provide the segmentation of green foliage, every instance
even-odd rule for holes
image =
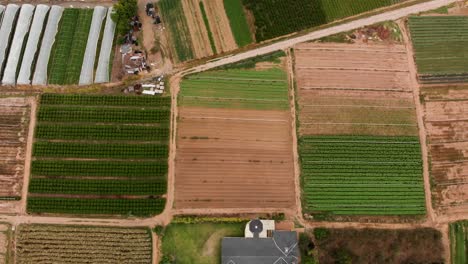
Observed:
[[[33,176],[66,177],[77,177],[75,178],[86,177],[102,178],[106,177],[143,179],[148,178],[158,179],[165,178],[168,168],[167,162],[163,161],[159,162],[149,161],[98,161],[66,160],[34,160],[32,163],[32,168],[31,172]]]
[[[301,256],[301,263],[306,264],[314,264],[318,262],[316,262],[313,254],[314,246],[310,237],[308,233],[304,232],[306,233],[300,233],[299,236],[299,248]]]
[[[289,109],[288,87],[287,76],[283,70],[276,68],[260,71],[238,69],[234,69],[223,71],[218,71],[204,72],[187,77],[181,84],[180,104],[184,106],[200,106],[220,108],[236,108],[259,109],[275,109],[284,110]]]
[[[224,5],[226,14],[229,20],[231,29],[235,40],[238,46],[241,47],[245,46],[253,42],[251,34],[242,3],[242,0],[224,0]]]
[[[129,180],[121,179],[117,180],[87,179],[73,179],[51,178],[32,178],[30,181],[30,185],[29,192],[41,194],[84,194],[107,195],[160,195],[166,193],[166,179],[145,179],[141,180],[133,179]]]
[[[468,262],[468,256],[467,258],[468,248],[468,235],[467,237],[468,232],[466,231],[468,227],[468,221],[461,221],[450,224],[449,234],[450,236],[452,263],[455,264],[464,264]]]
[[[137,0],[119,0],[113,7],[112,19],[116,22],[116,30],[119,35],[123,35],[127,34],[130,29],[131,29],[130,22],[133,16],[137,15],[138,11],[138,4]]]
[[[299,141],[302,171],[302,185],[305,202],[304,210],[316,214],[328,213],[338,215],[417,215],[425,213],[425,198],[423,185],[421,151],[419,139],[415,137],[356,136],[304,136]]]
[[[49,61],[49,83],[54,84],[77,84],[81,73],[81,69],[88,38],[93,13],[93,9],[65,9],[64,11],[59,29]]]
[[[152,230],[157,234],[158,237],[162,237],[164,236],[165,228],[164,226],[158,225]]]
[[[219,263],[221,256],[221,241],[223,237],[238,237],[243,236],[245,225],[244,223],[210,223],[188,224],[175,224],[173,223],[166,227],[165,234],[162,239],[162,252],[163,256],[169,256],[168,261],[172,261],[176,263],[185,263],[208,264]]]
[[[165,199],[112,199],[100,198],[92,199],[78,198],[64,198],[42,197],[32,197],[28,197],[27,210],[31,213],[55,213],[78,214],[106,214],[129,215],[145,217],[161,213],[163,211],[165,204]]]
[[[423,16],[419,17],[410,17],[409,23],[415,54],[416,62],[420,79],[424,83],[434,83],[432,84],[452,82],[456,83],[468,81],[468,57],[462,54],[466,54],[468,43],[468,17],[464,16]]]
[[[272,62],[279,63],[280,59],[281,58],[286,56],[285,52],[281,50],[282,51],[278,51],[263,55],[258,56],[244,60],[235,63],[222,66],[216,68],[216,70],[238,69],[251,69],[255,68],[256,64],[260,62]]]
[[[388,6],[403,1],[401,0],[383,0],[379,1],[369,0],[356,0],[352,1],[346,0],[313,0],[281,1],[259,0],[243,0],[245,7],[251,11],[255,17],[256,35],[257,41],[262,41],[310,28],[318,26],[361,13],[373,10],[377,8]]]
[[[162,15],[161,16],[165,26],[169,29],[170,33],[171,42],[173,46],[172,49],[176,56],[178,61],[183,62],[189,60],[194,59],[194,55],[192,46],[192,42],[186,19],[184,13],[181,0],[161,0],[158,4]]]
[[[334,253],[335,259],[335,263],[338,264],[352,264],[353,262],[353,258],[351,253],[345,249],[339,249]]]
[[[319,241],[327,239],[327,238],[329,235],[329,230],[325,228],[315,228],[313,232],[314,232],[314,235],[315,239]]]
[[[29,189],[31,205],[28,209],[32,212],[68,213],[75,214],[112,214],[145,216],[160,212],[164,208],[165,199],[146,199],[146,197],[160,196],[166,192],[168,147],[170,108],[170,98],[155,97],[150,100],[143,97],[124,96],[43,94],[41,99],[33,155],[31,184]],[[62,195],[75,195],[82,198],[68,199],[56,198]],[[89,199],[84,195],[94,195],[99,198]],[[123,198],[122,195],[131,195],[131,198]],[[42,194],[38,198],[35,194]],[[97,121],[101,124],[92,124]],[[73,209],[67,207],[78,207]]]
[[[214,54],[217,54],[217,51],[215,43],[212,32],[210,27],[209,22],[204,5],[202,1],[200,1],[199,4],[203,18],[204,23],[207,30],[208,35],[211,47],[212,50]]]
[[[245,223],[249,221],[251,219],[247,218],[225,217],[213,217],[193,216],[176,216],[172,221],[172,223],[183,224],[189,224],[210,223]]]

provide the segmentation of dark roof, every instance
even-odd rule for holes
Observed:
[[[299,252],[296,232],[286,231],[273,231],[273,236],[270,238],[241,238],[227,237],[222,240],[222,264],[295,264],[299,263]]]

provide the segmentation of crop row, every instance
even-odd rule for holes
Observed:
[[[165,205],[165,199],[107,199],[63,198],[39,197],[29,196],[27,206],[28,212],[37,213],[44,213],[42,212],[53,213],[80,214],[115,214],[120,215],[149,216],[161,213]]]
[[[89,9],[65,9],[59,29],[56,42],[54,46],[50,60],[49,83],[56,84],[77,84],[81,73],[81,68],[83,61],[84,53],[86,48],[88,35],[92,18],[93,10]]]
[[[302,169],[302,185],[306,210],[313,213],[349,214],[353,215],[412,214],[424,213],[425,200],[422,176],[422,166],[420,146],[417,137],[347,136],[307,136],[299,140],[299,146]]]
[[[43,124],[41,123],[36,126],[36,139],[51,139],[74,140],[116,140],[149,141],[162,141],[167,142],[169,138],[169,128],[167,127],[146,126],[130,125],[83,125],[77,124],[73,125],[67,124]]]
[[[108,195],[158,195],[166,193],[166,179],[152,180],[108,180],[84,179],[86,180],[78,179],[59,179],[37,178],[32,178],[29,190],[30,193],[52,194],[85,194]]]
[[[156,162],[133,162],[111,161],[90,161],[68,160],[34,160],[32,163],[32,167],[31,172],[33,176],[49,176],[64,177],[69,176],[78,178],[81,177],[123,177],[139,179],[146,178],[163,178],[167,174],[168,166],[166,161]]]
[[[157,107],[170,107],[171,103],[171,97],[152,97],[130,96],[108,95],[97,95],[75,94],[52,94],[43,94],[41,97],[41,105],[72,105],[95,106],[134,106]]]
[[[269,39],[321,25],[378,8],[388,6],[402,1],[400,0],[382,0],[378,1],[370,0],[356,0],[352,1],[346,0],[307,0],[285,1],[257,0],[243,0],[245,7],[251,11],[255,19],[256,35],[256,40],[261,41]]]
[[[46,157],[69,158],[91,158],[124,159],[163,159],[167,158],[168,152],[168,146],[161,144],[131,144],[117,143],[113,144],[107,143],[73,143],[69,142],[65,143],[61,142],[37,142],[34,144],[33,155],[36,157]]]
[[[70,122],[87,122],[124,123],[130,124],[133,123],[169,123],[170,117],[170,109],[148,109],[144,108],[136,109],[95,107],[71,107],[49,106],[41,106],[38,116],[38,121],[42,122],[46,121],[51,122],[61,122],[65,123]]]

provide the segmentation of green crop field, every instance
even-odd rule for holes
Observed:
[[[200,1],[199,4],[200,9],[202,14],[204,23],[207,31],[210,43],[210,45],[214,54],[217,54],[217,51],[213,35],[210,27],[209,22],[204,5],[202,1]]]
[[[158,3],[161,13],[162,19],[166,26],[170,31],[172,47],[172,51],[179,62],[181,62],[189,60],[194,59],[194,56],[192,48],[192,41],[190,35],[186,18],[185,18],[181,0],[163,0]]]
[[[224,5],[226,14],[230,22],[230,26],[236,42],[239,47],[245,46],[253,42],[251,34],[242,3],[242,0],[224,0]]]
[[[405,1],[406,0],[382,0],[378,1],[372,0],[308,0],[286,1],[256,0],[243,0],[244,6],[253,13],[255,18],[256,36],[256,41],[262,41],[321,25],[372,10]]]
[[[299,142],[299,148],[301,160],[304,208],[306,212],[317,214],[346,215],[416,215],[425,213],[425,199],[422,174],[422,164],[420,144],[417,137],[354,136],[303,136]]]
[[[468,81],[468,56],[466,56],[468,49],[468,17],[464,16],[422,16],[420,17],[410,17],[409,22],[418,70],[420,80],[424,83],[445,83],[452,82],[456,83]]]
[[[164,207],[164,199],[160,197],[166,192],[166,182],[169,133],[170,97],[154,97],[152,101],[141,97],[121,96],[44,94],[41,98],[33,151],[32,176],[29,188],[28,211],[35,213],[110,214],[147,216],[159,213]],[[128,200],[121,196],[132,196]]]
[[[261,110],[272,109],[285,110],[289,108],[288,89],[287,75],[282,69],[276,68],[266,70],[240,69],[231,69],[223,71],[213,71],[200,73],[186,77],[181,84],[181,94],[179,98],[181,105],[186,106],[200,106],[224,108],[238,108],[257,109]]]
[[[450,224],[450,238],[451,248],[452,264],[464,264],[468,262],[468,234],[467,230],[468,226],[468,221],[461,221]]]
[[[67,8],[64,11],[53,49],[49,61],[49,83],[54,84],[78,84],[85,51],[93,13],[93,9],[79,9]]]

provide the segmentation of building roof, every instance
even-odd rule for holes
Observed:
[[[266,238],[254,238],[232,237],[227,237],[222,240],[222,264],[299,264],[299,253],[297,236],[297,232],[287,231],[273,231],[272,237]]]

